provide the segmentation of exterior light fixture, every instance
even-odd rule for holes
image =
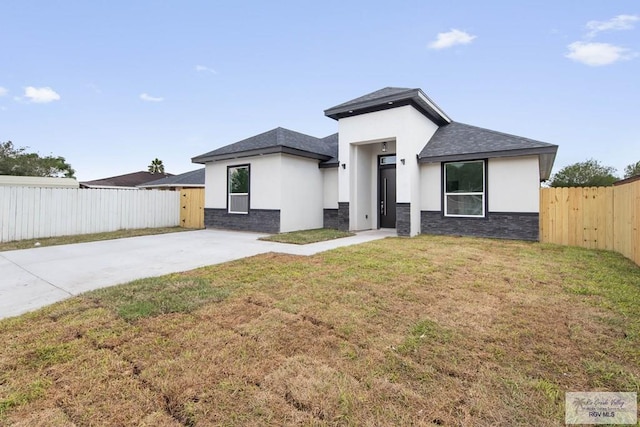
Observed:
[[[405,166],[405,159],[404,158],[400,159],[400,160],[403,166],[404,164]]]
[[[343,164],[341,165],[343,169],[346,169],[346,164],[345,163],[341,163]]]
[[[382,146],[381,150],[382,152],[386,152],[387,150],[387,144],[386,142],[382,142]]]

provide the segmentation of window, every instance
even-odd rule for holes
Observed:
[[[445,163],[444,168],[444,211],[446,216],[484,217],[485,213],[485,161],[474,161]]]
[[[388,165],[392,165],[396,164],[397,158],[396,160],[396,155],[387,155],[385,156],[380,156],[379,159],[379,165],[382,166]]]
[[[228,167],[228,212],[238,214],[249,214],[249,186],[250,182],[249,165],[243,165],[241,166],[236,166]]]

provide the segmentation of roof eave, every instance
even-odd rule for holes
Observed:
[[[335,120],[388,109],[395,108],[400,106],[411,105],[439,125],[443,125],[451,122],[450,118],[432,101],[419,89],[413,89],[411,90],[366,101],[345,105],[330,108],[324,111],[325,116],[329,117]]]
[[[144,184],[137,186],[140,188],[149,189],[162,188],[179,187],[200,188],[204,188],[204,184],[192,184],[172,183],[174,184],[170,184],[148,185],[144,185]]]
[[[207,162],[211,162],[234,159],[268,155],[271,154],[286,154],[315,159],[323,161],[329,160],[333,157],[331,156],[306,151],[284,146],[272,146],[274,147],[269,147],[232,153],[228,153],[215,155],[207,155],[197,156],[191,159],[193,163],[206,164]]]
[[[432,163],[454,161],[458,161],[473,160],[485,158],[518,157],[533,155],[537,155],[539,159],[539,166],[540,182],[545,181],[549,179],[556,155],[558,147],[557,145],[550,145],[547,147],[525,148],[521,149],[484,152],[480,152],[456,154],[445,155],[439,156],[419,157],[419,163]]]
[[[324,162],[326,163],[321,163],[319,164],[319,168],[324,169],[332,168],[336,168],[339,166],[339,162],[334,162],[328,163]]]
[[[551,145],[547,147],[540,147],[516,149],[493,151],[475,152],[451,154],[435,156],[423,156],[419,155],[419,163],[429,163],[464,160],[470,160],[484,158],[515,157],[534,155],[553,154],[554,159],[558,146],[554,145]]]

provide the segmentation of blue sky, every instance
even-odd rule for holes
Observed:
[[[624,166],[640,159],[640,4],[637,0],[525,1],[319,1],[21,1],[1,1],[2,33],[0,39],[0,139],[45,155],[64,156],[76,170],[78,179],[88,180],[146,169],[153,158],[163,159],[167,172],[179,173],[198,168],[189,158],[279,126],[321,137],[337,132],[337,122],[325,117],[322,110],[386,86],[419,87],[454,120],[560,145],[554,169],[593,157],[623,173]]]

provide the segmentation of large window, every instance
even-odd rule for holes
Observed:
[[[444,168],[444,211],[446,216],[484,217],[485,213],[485,162],[481,160],[475,161],[445,163]]]
[[[248,214],[249,210],[249,188],[250,180],[249,165],[244,165],[240,166],[236,166],[228,167],[228,212],[238,214]]]

